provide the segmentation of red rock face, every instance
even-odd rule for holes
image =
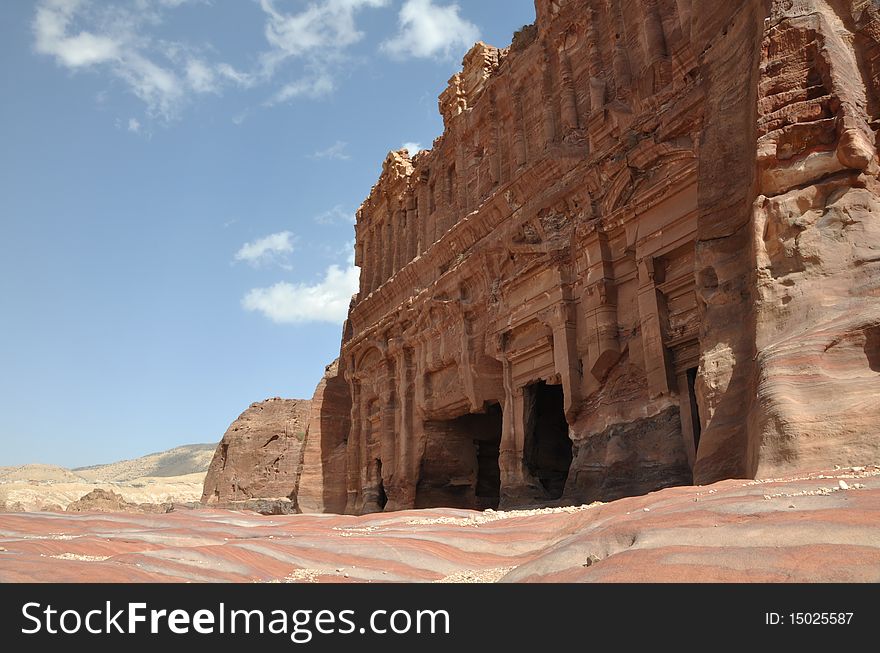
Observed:
[[[232,423],[219,444],[206,476],[202,499],[202,503],[219,504],[256,498],[294,498],[297,473],[301,457],[300,453],[305,436],[310,406],[309,400],[275,398],[253,404]]]
[[[350,428],[350,416],[351,404],[349,389],[337,360],[327,367],[311,401],[308,426],[302,452],[302,463],[297,481],[297,503],[300,511],[306,513],[343,512],[346,504],[346,442]]]
[[[859,0],[705,0],[536,0],[537,22],[517,33],[508,49],[476,44],[439,99],[446,130],[427,152],[390,152],[380,178],[357,215],[356,263],[361,267],[361,288],[350,309],[341,358],[349,396],[340,391],[331,412],[351,401],[349,433],[328,439],[322,479],[339,483],[343,445],[348,513],[435,506],[494,507],[612,499],[668,486],[878,459],[880,444],[874,426],[880,417],[880,240],[877,130],[880,125],[880,20],[876,3]]]

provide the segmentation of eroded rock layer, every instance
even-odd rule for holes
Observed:
[[[348,513],[436,506],[478,508],[612,499],[668,486],[878,459],[880,404],[880,191],[876,148],[880,123],[880,17],[876,3],[865,0],[536,0],[537,21],[517,32],[508,49],[475,44],[439,99],[446,130],[427,152],[390,152],[379,180],[357,215],[356,261],[362,278],[345,327],[336,400],[327,403],[336,431],[308,460],[322,460],[322,471],[303,465],[322,485],[345,478]],[[344,402],[350,405],[350,425],[339,417]]]
[[[303,442],[305,438],[311,402],[307,400],[273,398],[253,404],[232,423],[224,435],[216,450],[205,480],[202,503],[221,504],[261,498],[293,498]]]
[[[362,516],[262,515],[209,510],[156,514],[36,513],[0,514],[0,582],[424,582],[880,582],[880,468],[860,467],[763,481],[729,480],[707,487],[678,487],[604,504],[507,512],[477,512],[446,508]]]
[[[325,512],[340,513],[344,511],[347,496],[345,470],[346,442],[350,426],[350,415],[351,405],[349,389],[337,359],[327,367],[311,401],[308,426],[302,452],[302,461],[297,480],[297,505],[303,513],[318,513]]]

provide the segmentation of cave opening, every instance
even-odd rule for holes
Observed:
[[[569,429],[564,412],[564,393],[561,385],[550,385],[542,381],[526,387],[526,440],[524,450],[524,462],[531,475],[540,482],[547,499],[554,500],[562,497],[572,461],[572,442],[569,436]]]
[[[474,435],[477,463],[477,475],[475,487],[475,496],[476,508],[483,510],[490,508],[497,509],[499,505],[501,480],[499,458],[502,433],[502,414],[501,407],[498,403],[488,406],[486,414],[480,416],[481,418],[475,426]]]
[[[387,503],[387,496],[384,487],[384,483],[382,473],[382,464],[381,460],[376,460],[377,474],[378,485],[377,492],[377,503],[381,511],[382,509],[383,511]]]
[[[449,420],[432,420],[424,423],[427,438],[425,451],[420,468],[415,503],[415,508],[449,507],[472,509],[497,508],[499,504],[501,478],[499,460],[499,455],[502,432],[502,409],[498,403],[486,404],[483,412],[463,415]]]
[[[688,396],[690,404],[693,440],[694,446],[694,458],[698,450],[701,433],[701,424],[698,405],[695,388],[698,368],[694,367],[687,370],[686,374],[687,378]]]

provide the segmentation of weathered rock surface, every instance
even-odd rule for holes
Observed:
[[[295,484],[309,417],[310,401],[305,400],[275,398],[253,404],[231,424],[217,447],[205,480],[202,502],[209,504],[225,503],[250,499],[291,498],[295,496]]]
[[[123,514],[0,514],[0,582],[46,581],[95,582],[216,581],[365,582],[495,581],[514,582],[564,581],[587,582],[880,582],[880,467],[870,466],[760,481],[727,480],[709,486],[669,488],[643,496],[587,506],[507,512],[436,509],[361,516],[320,515],[261,516],[250,513],[208,510],[175,512],[165,515]]]
[[[311,401],[308,426],[302,452],[302,462],[296,484],[296,497],[299,510],[305,513],[340,513],[344,511],[347,499],[346,464],[346,443],[350,427],[350,417],[351,403],[349,389],[337,360],[327,367]]]
[[[300,490],[313,510],[339,510],[314,498],[345,478],[348,514],[435,506],[502,507],[606,500],[667,487],[878,459],[880,442],[874,426],[880,418],[880,192],[877,151],[880,117],[880,8],[867,0],[679,0],[536,0],[537,21],[517,33],[509,49],[475,44],[439,99],[446,130],[427,152],[390,152],[378,182],[357,214],[355,260],[362,273],[343,336],[340,370],[349,390],[325,405],[336,416],[350,400],[350,431],[331,437],[319,453],[309,448]]]
[[[111,490],[96,488],[67,506],[66,511],[74,513],[83,512],[96,512],[105,513],[128,512],[167,513],[173,510],[173,503],[153,504],[138,504],[127,501],[123,496]]]

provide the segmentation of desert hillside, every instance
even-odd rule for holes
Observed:
[[[173,477],[206,472],[213,456],[217,444],[194,444],[174,448],[169,450],[150,454],[134,459],[99,465],[76,468],[71,471],[88,480],[100,480],[118,482],[130,481],[142,477]]]
[[[213,454],[214,444],[195,444],[178,447],[167,451],[153,453],[134,459],[74,469],[69,469],[55,465],[31,464],[12,467],[0,467],[0,511],[20,512],[25,511],[63,511],[72,503],[97,488],[115,492],[129,502],[136,504],[186,503],[197,502],[200,498],[207,469]]]

